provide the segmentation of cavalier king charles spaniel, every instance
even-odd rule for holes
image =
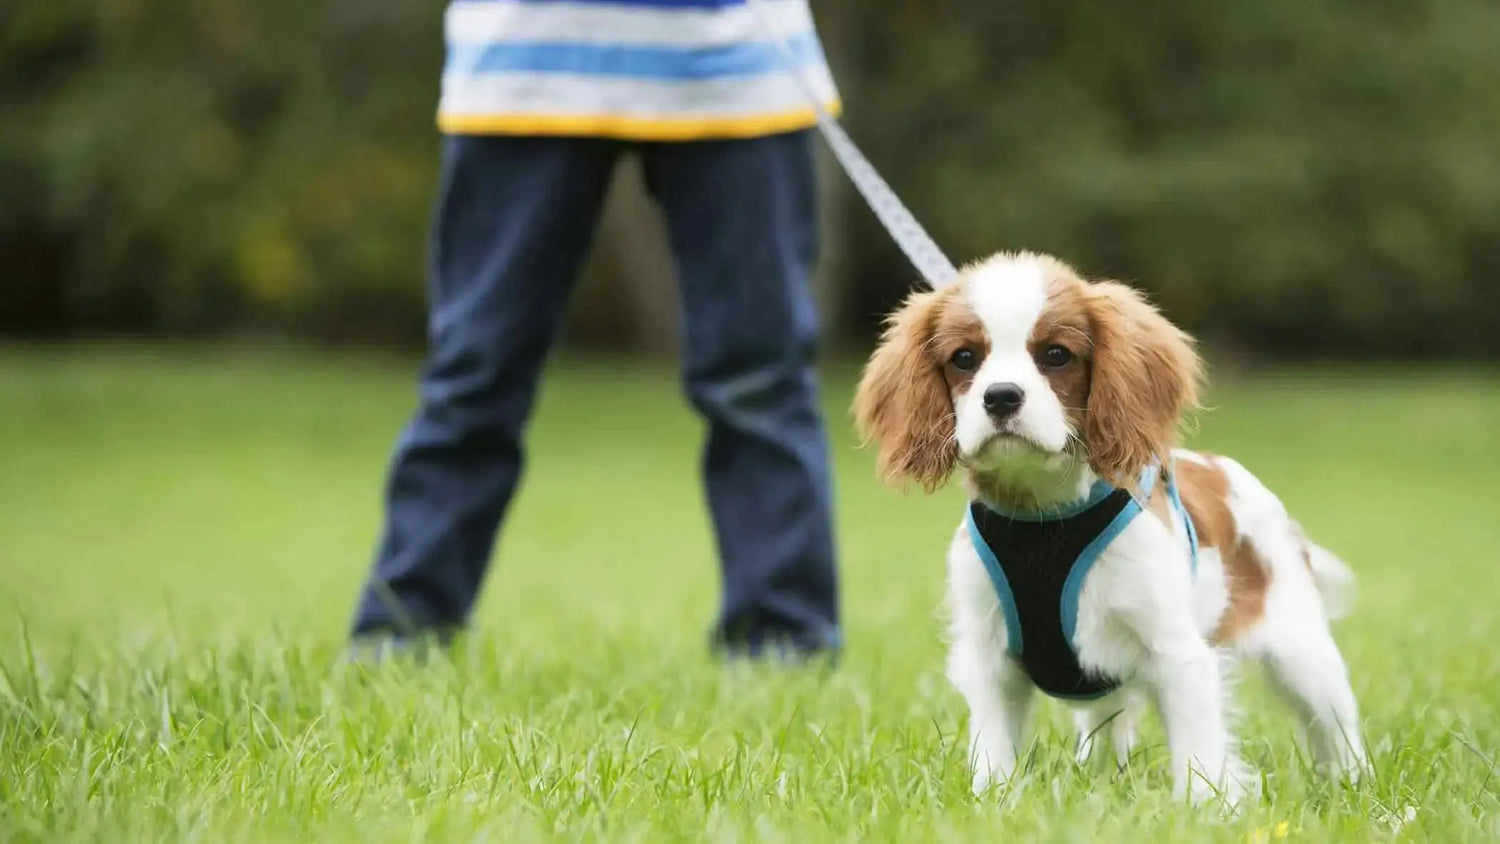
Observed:
[[[1067,265],[1043,254],[1001,254],[966,268],[952,286],[913,294],[891,317],[858,387],[854,416],[884,478],[935,489],[960,470],[971,500],[947,553],[951,643],[946,673],[970,707],[969,748],[976,794],[1014,772],[1030,703],[1036,690],[1075,704],[1079,762],[1089,759],[1097,737],[1108,740],[1119,765],[1128,761],[1145,701],[1154,701],[1166,730],[1175,794],[1198,799],[1218,793],[1233,803],[1255,787],[1256,779],[1240,760],[1226,722],[1225,657],[1259,658],[1306,726],[1310,749],[1321,768],[1353,778],[1364,765],[1356,702],[1328,623],[1344,611],[1353,576],[1336,557],[1307,538],[1276,496],[1238,462],[1226,457],[1174,448],[1179,422],[1197,403],[1201,365],[1192,340],[1129,287],[1110,281],[1086,281]]]

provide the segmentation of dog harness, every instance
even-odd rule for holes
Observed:
[[[1061,510],[1011,512],[971,501],[966,519],[969,536],[999,597],[1007,632],[1007,650],[1041,691],[1055,698],[1086,700],[1100,697],[1118,688],[1119,679],[1086,672],[1080,664],[1074,639],[1077,625],[1079,598],[1085,578],[1104,549],[1142,512],[1141,502],[1148,499],[1161,472],[1157,466],[1147,467],[1140,480],[1140,499],[1102,480],[1095,483],[1084,502]],[[1198,551],[1197,533],[1181,501],[1175,480],[1169,472],[1165,483],[1171,511],[1184,526],[1189,543],[1192,572],[1196,574]]]

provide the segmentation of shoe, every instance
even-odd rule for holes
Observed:
[[[837,630],[831,629],[810,635],[805,632],[796,634],[772,631],[755,631],[746,635],[732,635],[721,627],[710,635],[710,649],[716,657],[729,661],[753,660],[778,665],[804,665],[818,663],[831,668],[836,664],[842,649],[842,640]]]
[[[423,632],[411,633],[398,633],[379,631],[357,634],[352,637],[344,652],[343,661],[347,664],[374,667],[394,661],[421,664],[425,663],[438,654],[446,655],[454,640],[457,631],[450,629],[440,629]]]

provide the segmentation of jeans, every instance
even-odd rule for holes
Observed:
[[[641,154],[649,190],[665,215],[682,302],[684,390],[709,427],[702,462],[723,577],[723,597],[713,638],[719,648],[758,655],[765,648],[817,651],[837,648],[840,640],[827,451],[812,362],[818,322],[807,279],[817,251],[815,177],[809,132],[748,139],[641,144],[592,138],[446,136],[431,246],[429,352],[421,377],[420,406],[398,441],[389,473],[383,536],[353,624],[355,635],[442,633],[465,625],[487,568],[496,535],[522,474],[522,434],[531,412],[541,366],[556,336],[617,159],[627,153]]]

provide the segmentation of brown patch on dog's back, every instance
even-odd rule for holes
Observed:
[[[1227,476],[1214,462],[1212,457],[1201,455],[1211,465],[1206,465],[1190,459],[1177,459],[1173,464],[1180,495],[1197,531],[1200,545],[1207,547],[1223,548],[1233,544],[1237,530],[1234,518],[1228,504],[1229,485]]]
[[[1263,617],[1267,592],[1270,584],[1270,570],[1248,541],[1241,537],[1228,552],[1221,552],[1229,603],[1212,636],[1213,644],[1222,644],[1234,641]]]
[[[1250,628],[1264,615],[1266,595],[1271,581],[1270,570],[1249,542],[1238,535],[1237,526],[1228,502],[1229,478],[1212,455],[1200,455],[1209,465],[1185,459],[1175,461],[1179,493],[1197,532],[1200,548],[1215,548],[1220,553],[1228,596],[1228,604],[1212,636],[1214,645],[1231,642]]]

